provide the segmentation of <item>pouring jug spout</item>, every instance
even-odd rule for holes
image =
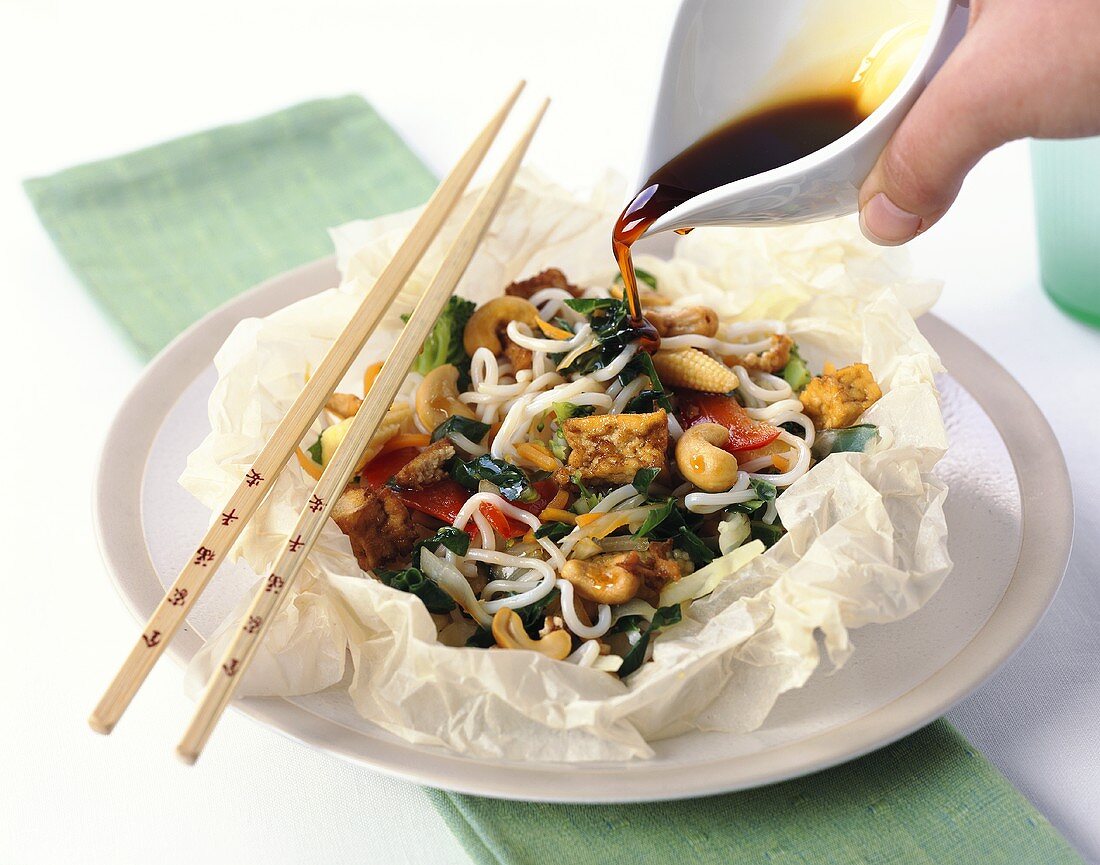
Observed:
[[[747,0],[684,0],[673,28],[644,157],[640,189],[675,157],[723,126],[766,108],[815,99],[845,98],[860,115],[853,128],[813,152],[781,165],[700,191],[652,222],[644,234],[704,226],[817,221],[855,212],[859,188],[898,125],[966,31],[969,0]]]

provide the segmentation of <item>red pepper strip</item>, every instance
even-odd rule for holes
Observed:
[[[744,408],[734,398],[724,395],[685,390],[677,392],[677,417],[684,430],[698,423],[709,422],[717,423],[729,429],[730,437],[726,449],[734,453],[760,448],[774,441],[781,432],[777,427],[751,419]]]
[[[402,468],[420,453],[420,449],[415,447],[409,447],[392,450],[379,455],[365,466],[359,475],[366,484],[376,488],[382,486],[387,482]]]
[[[452,479],[446,479],[416,490],[397,490],[397,494],[407,507],[429,515],[451,524],[472,494]],[[511,520],[497,508],[488,503],[482,503],[479,508],[494,530],[506,538],[518,537],[526,533],[528,528],[525,524]],[[477,534],[477,527],[472,521],[466,525],[467,532],[473,536]]]

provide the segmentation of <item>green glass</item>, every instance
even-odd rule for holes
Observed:
[[[1100,328],[1100,137],[1063,141],[1039,140],[1031,142],[1031,148],[1038,242],[1042,283],[1046,292],[1061,309],[1081,321]]]

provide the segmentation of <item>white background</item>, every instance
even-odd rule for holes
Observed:
[[[497,0],[373,2],[63,2],[0,0],[0,62],[4,115],[0,130],[0,285],[7,312],[0,335],[6,402],[13,410],[5,418],[0,672],[5,706],[0,718],[0,861],[11,863],[112,862],[285,862],[466,863],[465,856],[418,790],[305,750],[229,712],[202,764],[186,769],[172,756],[172,745],[189,712],[178,669],[167,663],[155,671],[117,733],[107,740],[90,733],[83,720],[132,640],[134,625],[99,566],[88,503],[97,449],[116,406],[141,371],[138,362],[58,258],[19,187],[22,179],[280,108],[308,98],[361,91],[438,173],[444,171],[515,79],[526,76],[532,93],[555,99],[530,159],[561,181],[581,188],[610,166],[633,178],[674,4],[671,0],[560,0],[552,4]],[[1100,334],[1062,316],[1042,295],[1038,282],[1026,145],[1016,143],[989,156],[975,171],[951,215],[912,246],[919,269],[948,283],[937,312],[992,353],[1030,391],[1055,428],[1072,473],[1077,512],[1075,551],[1062,590],[1033,639],[983,688],[950,716],[1091,862],[1100,863],[1100,537],[1096,391]]]

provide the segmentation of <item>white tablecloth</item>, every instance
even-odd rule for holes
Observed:
[[[106,739],[89,733],[84,718],[128,645],[134,626],[100,567],[89,515],[89,494],[98,447],[115,408],[141,370],[139,363],[58,258],[20,189],[19,180],[320,96],[362,91],[437,171],[445,170],[512,81],[524,75],[532,92],[556,99],[530,158],[560,181],[582,188],[608,167],[634,175],[674,3],[660,0],[564,0],[548,5],[499,0],[310,3],[195,0],[187,4],[112,0],[90,3],[0,1],[0,66],[6,122],[0,128],[0,284],[8,311],[0,338],[9,413],[4,426],[4,600],[0,633],[5,709],[0,715],[0,861],[13,863],[106,862],[288,862],[466,863],[467,858],[417,789],[307,751],[230,713],[219,728],[217,752],[193,769],[178,764],[171,749],[190,710],[174,665],[158,667],[116,734]],[[1100,475],[1095,444],[1100,334],[1064,317],[1044,298],[1038,285],[1026,145],[1012,145],[988,157],[973,174],[952,214],[912,248],[921,269],[948,282],[938,313],[985,347],[1023,383],[1049,417],[1068,457],[1077,505],[1077,538],[1065,584],[1035,636],[986,686],[951,713],[951,718],[1092,862],[1100,863],[1100,528]]]

